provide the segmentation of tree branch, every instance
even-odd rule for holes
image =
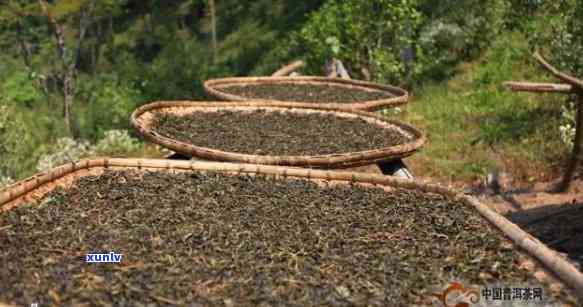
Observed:
[[[566,83],[571,85],[579,90],[583,91],[583,81],[560,71],[554,67],[543,58],[539,51],[536,51],[534,56],[543,68],[550,72],[554,76],[558,79]]]
[[[298,60],[284,66],[272,74],[272,77],[279,77],[288,75],[300,68],[305,66],[304,62],[300,60]]]
[[[96,0],[92,0],[87,8],[82,8],[81,11],[79,23],[79,34],[76,46],[75,57],[73,61],[69,64],[69,69],[76,69],[79,59],[81,55],[81,51],[82,43],[86,35],[87,29],[92,22],[91,20],[91,16],[93,12],[95,5]]]
[[[569,94],[576,93],[572,85],[566,84],[544,83],[525,82],[519,81],[509,81],[502,84],[512,91],[519,92],[550,93],[558,93]]]
[[[32,53],[30,49],[30,45],[25,40],[24,36],[22,32],[22,26],[20,22],[20,21],[16,23],[17,40],[18,40],[25,65],[28,69],[32,69]]]

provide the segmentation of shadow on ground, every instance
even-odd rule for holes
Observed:
[[[523,229],[544,243],[549,247],[565,254],[577,264],[579,269],[583,271],[583,203],[569,203],[560,205],[551,205],[508,213],[507,217]]]

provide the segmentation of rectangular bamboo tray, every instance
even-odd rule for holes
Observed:
[[[145,159],[105,159],[85,160],[61,166],[9,186],[0,192],[0,214],[17,206],[41,199],[45,195],[58,187],[68,187],[78,178],[89,175],[99,175],[107,169],[117,170],[132,169],[139,170],[179,172],[217,172],[236,175],[270,175],[278,177],[302,179],[323,182],[346,184],[357,184],[380,187],[390,190],[396,188],[419,190],[423,192],[440,194],[461,203],[472,207],[484,218],[497,229],[516,247],[521,250],[527,267],[539,281],[543,281],[567,291],[580,300],[583,300],[583,274],[561,256],[508,220],[499,214],[470,196],[464,195],[454,190],[437,185],[408,180],[387,176],[364,173],[306,169],[262,165],[188,161],[157,160]]]

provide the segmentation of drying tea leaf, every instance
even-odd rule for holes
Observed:
[[[154,130],[167,137],[198,146],[207,147],[224,151],[258,155],[319,155],[370,150],[399,145],[412,141],[409,136],[400,131],[369,122],[359,118],[340,117],[329,113],[300,113],[285,111],[274,111],[256,110],[248,112],[222,110],[218,112],[195,112],[182,115],[177,115],[170,113],[157,112],[153,124]]]
[[[241,86],[229,86],[221,87],[221,91],[230,94],[252,99],[258,99],[297,102],[324,103],[354,103],[394,98],[394,96],[388,93],[380,91],[366,90],[341,86],[307,84],[295,83],[297,84],[287,83],[268,83],[264,84],[256,84]]]
[[[514,283],[536,282],[530,273],[519,268],[519,252],[507,247],[504,237],[470,207],[436,194],[400,189],[389,192],[381,188],[356,185],[325,185],[306,180],[279,179],[264,177],[235,176],[213,173],[179,173],[106,170],[102,175],[81,177],[70,188],[52,191],[41,203],[16,208],[0,214],[0,301],[23,305],[37,302],[40,306],[89,304],[99,306],[123,305],[260,306],[410,306],[416,303],[430,303],[432,290],[448,284],[455,278],[478,284],[494,281]],[[83,258],[87,253],[111,251],[124,255],[121,263],[86,263]]]

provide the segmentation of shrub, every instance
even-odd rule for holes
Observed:
[[[214,74],[214,70],[219,68],[212,65],[212,56],[210,48],[195,40],[190,40],[186,42],[176,42],[168,44],[152,62],[152,63],[145,72],[145,80],[147,85],[143,89],[149,99],[157,100],[160,99],[198,99],[203,97],[202,83]]]
[[[394,1],[383,0],[365,1],[354,0],[344,1],[338,1],[333,0],[325,3],[320,10],[314,13],[301,31],[298,37],[307,50],[307,58],[312,70],[320,70],[331,57],[336,57],[340,59],[353,69],[352,75],[360,75],[362,69],[367,69],[376,80],[392,83],[400,82],[407,74],[407,67],[401,60],[403,50],[410,47],[412,35],[417,28],[421,21],[421,14],[416,10],[415,1],[400,0]]]
[[[142,144],[136,139],[132,138],[126,130],[111,130],[106,132],[104,138],[100,140],[95,146],[93,146],[91,151],[95,152],[96,154],[109,156],[122,155],[138,151],[142,148]]]
[[[37,171],[45,171],[64,164],[80,160],[81,159],[99,156],[125,156],[138,151],[142,149],[142,144],[135,139],[130,137],[129,133],[125,130],[111,130],[104,133],[105,137],[101,139],[94,145],[86,141],[77,141],[70,138],[61,138],[57,140],[56,144],[49,149],[49,153],[41,157],[38,162]]]
[[[571,5],[565,5],[559,16],[553,24],[550,42],[550,53],[553,57],[554,63],[562,69],[583,78],[583,57],[580,56],[583,54],[583,23],[583,3],[580,1],[565,1]]]
[[[508,9],[507,0],[494,0],[490,1],[472,0],[457,1],[452,0],[440,1],[418,0],[374,0],[370,1],[350,0],[345,1],[329,0],[313,15],[295,38],[299,41],[291,43],[303,47],[311,72],[319,73],[327,60],[333,57],[339,58],[352,69],[351,74],[360,79],[363,68],[368,70],[375,81],[396,84],[408,84],[426,78],[441,78],[457,62],[475,57],[504,29],[504,18]]]
[[[37,171],[45,171],[64,164],[76,161],[94,154],[88,142],[78,142],[70,138],[60,138],[51,149],[52,153],[42,156],[38,162]]]
[[[32,107],[36,102],[42,98],[42,93],[36,88],[33,85],[32,79],[35,75],[31,75],[25,71],[17,71],[9,76],[2,85],[1,89],[2,89],[1,93],[5,100],[29,107]]]
[[[80,91],[75,113],[81,125],[81,137],[94,141],[103,136],[105,131],[113,129],[127,129],[129,124],[129,118],[131,114],[144,99],[141,91],[137,89],[129,82],[117,78],[117,77],[107,75],[91,80],[87,80]],[[85,98],[84,102],[81,97]]]
[[[33,137],[32,131],[34,128],[30,126],[29,118],[23,117],[21,112],[19,112],[17,106],[7,104],[4,100],[0,99],[0,172],[4,177],[17,178],[28,174],[26,169],[30,166],[30,162],[36,157],[35,149],[39,147],[36,137]]]
[[[1,189],[9,185],[13,182],[13,179],[7,176],[0,174],[0,189]]]

